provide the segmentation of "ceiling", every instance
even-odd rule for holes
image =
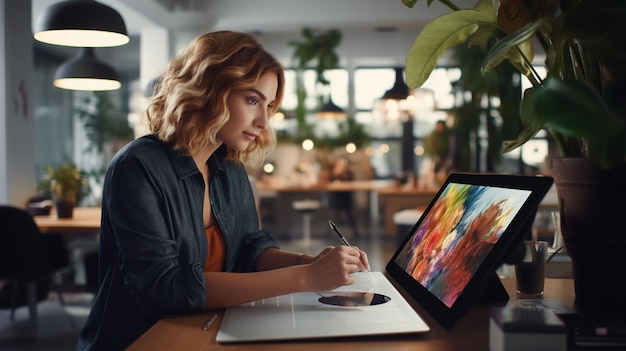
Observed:
[[[238,0],[98,0],[120,11],[131,35],[138,35],[144,27],[161,26],[176,30],[183,29],[196,29],[198,33],[210,30],[229,29],[251,32],[281,32],[298,31],[305,26],[315,28],[336,28],[340,29],[378,27],[418,28],[428,21],[449,10],[436,0],[429,8],[426,0],[419,0],[413,9],[404,6],[400,0]],[[45,7],[61,0],[32,0],[33,8],[33,23]],[[455,0],[460,7],[471,7],[479,0]]]
[[[185,32],[187,38],[208,31],[227,29],[255,33],[261,35],[283,33],[294,33],[299,36],[302,27],[308,27],[316,30],[337,29],[344,31],[366,30],[391,31],[419,30],[427,22],[444,13],[449,12],[448,8],[436,1],[428,8],[426,0],[419,0],[413,9],[404,6],[400,0],[198,0],[98,0],[119,11],[125,21],[128,31],[131,36],[131,42],[123,47],[97,50],[111,50],[115,59],[115,67],[121,70],[138,71],[140,33],[145,29],[158,27],[170,29],[172,33]],[[39,15],[50,5],[61,0],[32,0],[32,20],[34,26]],[[36,43],[40,47],[70,56],[75,52],[76,48],[62,48]],[[478,0],[456,0],[457,5],[464,8],[472,7]]]

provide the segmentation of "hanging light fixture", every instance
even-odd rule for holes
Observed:
[[[394,85],[384,93],[375,106],[374,110],[382,114],[386,120],[390,121],[399,120],[405,120],[407,117],[405,112],[407,111],[407,99],[410,95],[410,90],[404,81],[403,71],[403,67],[395,67],[395,76],[396,74]]]
[[[401,67],[396,67],[395,69],[396,77],[395,82],[393,87],[385,92],[382,99],[387,100],[391,99],[392,100],[405,100],[410,93],[410,90],[404,81],[403,68]]]
[[[130,41],[123,18],[115,9],[94,0],[66,0],[51,5],[38,17],[34,37],[39,41],[56,45],[82,47],[107,47],[124,45]]]
[[[117,73],[112,67],[97,59],[94,52],[94,48],[90,47],[80,48],[79,53],[73,58],[63,63],[56,71],[53,84],[57,87],[70,90],[100,91],[120,89],[121,85]]]
[[[415,141],[414,130],[413,117],[410,104],[410,90],[404,80],[404,71],[403,67],[396,67],[395,70],[396,75],[395,82],[391,89],[386,91],[379,101],[379,109],[384,115],[386,120],[391,121],[400,121],[402,128],[401,149],[402,157],[401,155],[402,171],[411,174],[416,174],[413,150]]]
[[[333,102],[331,95],[329,93],[327,102],[316,112],[315,117],[322,119],[336,119],[345,118],[346,114],[344,110]]]

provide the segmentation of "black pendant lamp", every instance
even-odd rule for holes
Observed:
[[[322,119],[337,119],[346,117],[345,111],[334,103],[330,94],[326,103],[316,112],[315,117]]]
[[[56,45],[82,47],[107,47],[124,45],[130,41],[123,18],[115,9],[94,0],[66,0],[51,5],[38,17],[34,37],[39,41]]]
[[[388,99],[395,100],[403,100],[407,98],[410,92],[410,90],[405,83],[404,79],[403,68],[401,67],[396,67],[395,69],[396,75],[396,79],[393,87],[386,91],[382,98],[386,100]]]
[[[57,87],[70,90],[98,91],[115,90],[121,88],[121,84],[115,70],[110,66],[96,58],[93,47],[86,47],[80,49],[79,53],[73,58],[63,63],[56,71],[53,84]]]
[[[401,155],[402,171],[414,174],[416,173],[415,166],[415,155],[413,150],[415,145],[415,140],[413,126],[413,117],[409,111],[405,118],[401,118],[402,124]],[[393,106],[396,106],[397,111],[393,111],[398,116],[402,117],[404,107],[398,103],[401,101],[406,100],[410,93],[410,90],[404,80],[404,70],[401,66],[395,68],[396,77],[395,82],[393,87],[385,92],[381,99],[383,104],[388,105],[384,102],[391,100],[398,102]]]

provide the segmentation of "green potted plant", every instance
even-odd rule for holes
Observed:
[[[44,168],[44,176],[38,187],[42,190],[49,193],[55,203],[58,218],[71,218],[73,213],[73,209],[78,201],[84,196],[88,194],[90,190],[87,174],[81,170],[74,164],[70,162],[66,162],[55,166],[49,165]]]
[[[335,50],[342,40],[342,35],[339,30],[333,29],[320,33],[315,33],[311,28],[305,27],[302,30],[303,41],[290,41],[288,45],[294,47],[294,52],[292,58],[296,71],[296,94],[297,98],[296,117],[298,124],[298,136],[303,139],[312,137],[314,126],[307,123],[306,118],[307,113],[305,103],[307,95],[302,76],[305,70],[312,67],[316,74],[316,86],[327,86],[331,83],[325,78],[325,71],[331,69],[338,68],[339,57]],[[321,106],[323,103],[323,96],[318,96]]]
[[[623,305],[620,294],[626,287],[626,281],[614,278],[626,275],[626,243],[620,219],[626,209],[624,198],[626,194],[626,100],[622,97],[626,87],[626,44],[626,2],[618,0],[502,0],[498,9],[491,0],[479,0],[473,9],[461,9],[450,0],[437,0],[452,10],[428,23],[418,35],[406,58],[407,85],[412,88],[422,86],[444,52],[458,45],[483,45],[489,48],[481,68],[483,74],[507,59],[533,85],[523,93],[519,112],[524,128],[517,138],[504,143],[503,151],[508,152],[521,146],[544,129],[558,146],[561,156],[553,158],[552,171],[560,201],[561,225],[567,250],[573,263],[577,304],[590,309],[614,309]],[[534,52],[540,47],[546,55],[547,77],[541,77],[532,65]],[[418,0],[401,0],[408,7],[413,8]],[[427,0],[429,7],[435,0]]]

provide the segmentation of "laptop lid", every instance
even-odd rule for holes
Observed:
[[[534,218],[539,204],[553,183],[553,179],[549,177],[489,174],[466,174],[456,173],[450,175],[386,266],[387,273],[421,306],[442,325],[448,328],[452,326],[482,294],[488,285],[493,283],[496,270],[507,256],[523,238],[525,230]]]

